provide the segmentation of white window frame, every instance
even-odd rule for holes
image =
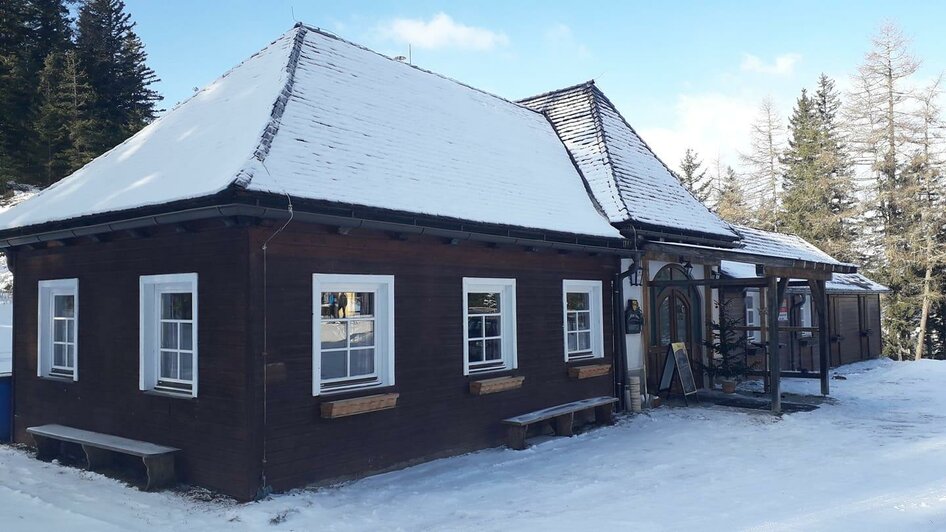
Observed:
[[[321,274],[316,272],[313,276],[312,299],[313,303],[312,322],[312,395],[317,396],[368,388],[391,386],[395,384],[395,362],[394,319],[395,315],[394,292],[394,275]],[[345,379],[333,379],[324,383],[321,378],[321,296],[323,292],[373,292],[375,296],[375,372],[371,375]],[[345,380],[358,380],[350,385],[344,385]],[[372,379],[365,383],[365,377]]]
[[[602,282],[590,280],[563,280],[563,291],[562,295],[563,309],[563,332],[564,356],[566,362],[603,358],[604,354],[603,311]],[[582,293],[588,295],[589,302],[590,328],[586,331],[591,333],[590,351],[580,351],[570,352],[568,346],[568,316],[567,297],[569,293]]]
[[[518,367],[517,347],[516,288],[516,279],[480,278],[472,278],[464,277],[462,281],[463,343],[463,372],[464,376],[513,370]],[[469,318],[468,297],[470,293],[486,293],[500,293],[500,332],[502,355],[501,363],[484,367],[471,366],[469,359]]]
[[[757,288],[749,288],[745,290],[745,322],[747,327],[761,327],[761,316],[760,312],[761,306],[761,291]],[[762,343],[762,334],[761,330],[755,330],[753,331],[746,331],[747,342]],[[751,306],[749,302],[750,299],[753,303]]]
[[[38,281],[38,309],[37,376],[49,378],[78,381],[78,338],[79,314],[78,279],[72,278]],[[54,302],[56,296],[72,296],[74,304],[73,331],[73,342],[65,342],[73,347],[73,366],[70,368],[66,366],[54,367],[54,345],[61,342],[56,341],[54,337]]]
[[[198,273],[193,273],[140,276],[139,281],[139,340],[140,344],[139,361],[139,389],[179,397],[197,397],[199,380],[198,363],[199,358],[198,351],[199,326],[198,317]],[[176,390],[159,386],[160,364],[160,329],[161,316],[160,312],[161,294],[170,292],[174,293],[191,292],[192,310],[192,381],[179,381],[190,384],[190,390]]]

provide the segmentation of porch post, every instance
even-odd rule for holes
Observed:
[[[780,362],[778,321],[779,315],[779,308],[787,286],[789,278],[784,276],[781,280],[771,275],[768,279],[767,295],[768,309],[768,348],[770,375],[771,408],[773,413],[781,413],[780,378],[781,369]]]
[[[768,315],[768,326],[767,330],[768,336],[768,351],[770,376],[769,381],[769,391],[771,395],[771,408],[773,413],[781,413],[780,394],[780,359],[778,345],[778,314],[780,302],[777,296],[777,277],[769,277],[767,291]]]
[[[821,390],[822,395],[829,396],[829,345],[828,314],[828,304],[826,290],[826,281],[812,279],[808,281],[811,291],[813,304],[817,312],[819,335],[819,343],[818,341]]]

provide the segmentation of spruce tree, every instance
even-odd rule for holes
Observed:
[[[710,199],[712,192],[712,181],[706,178],[706,171],[703,167],[703,164],[698,155],[693,149],[687,148],[683,158],[680,163],[680,172],[675,174],[678,179],[685,188],[689,191],[701,202],[705,203]]]
[[[98,153],[109,149],[140,129],[155,117],[155,105],[161,98],[150,86],[157,81],[155,74],[146,64],[147,55],[139,38],[134,31],[135,24],[127,12],[123,0],[86,0],[79,11],[76,43],[80,69],[86,73],[96,97],[93,113],[101,124],[104,133],[95,148]]]
[[[719,192],[718,200],[715,209],[716,213],[727,222],[744,225],[751,223],[751,213],[748,206],[744,188],[739,177],[731,166],[727,166],[727,169],[722,181]]]

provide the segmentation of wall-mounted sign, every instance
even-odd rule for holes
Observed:
[[[644,318],[643,317],[643,313],[636,299],[629,299],[625,311],[625,334],[640,334],[642,330]]]

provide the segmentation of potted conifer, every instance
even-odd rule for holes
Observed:
[[[713,338],[703,343],[710,351],[709,363],[703,367],[713,384],[720,382],[724,393],[734,393],[738,381],[744,378],[751,366],[747,362],[746,354],[749,347],[746,331],[740,328],[744,326],[745,320],[741,316],[743,312],[737,312],[734,303],[734,298],[716,302],[719,316],[718,322],[710,322],[714,333]]]

